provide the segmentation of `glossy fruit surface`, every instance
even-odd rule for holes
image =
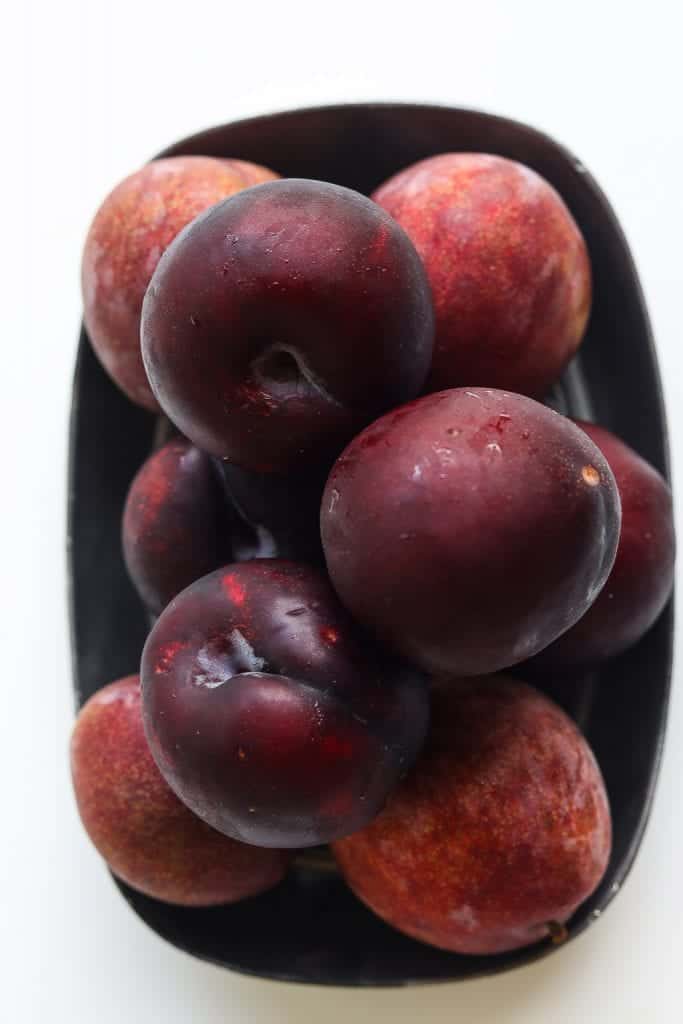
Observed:
[[[411,241],[391,217],[364,196],[339,186],[310,180],[290,179],[265,184],[221,203],[196,220],[168,250],[156,270],[145,298],[142,320],[143,357],[152,388],[163,409],[179,429],[205,451],[256,471],[284,472],[312,461],[334,458],[345,442],[379,413],[419,393],[431,360],[433,329],[431,298],[424,270]]]
[[[140,316],[144,294],[160,256],[168,245],[191,220],[210,206],[245,187],[278,177],[266,168],[239,160],[226,160],[200,156],[183,156],[155,160],[120,182],[105,200],[95,215],[85,243],[82,266],[82,287],[85,326],[94,349],[107,372],[132,401],[154,411],[159,407],[149,387],[140,352]]]
[[[225,837],[202,822],[181,803],[162,778],[149,751],[143,729],[139,678],[134,675],[117,681],[96,692],[83,707],[72,732],[71,761],[74,788],[80,816],[90,838],[113,872],[135,889],[157,899],[184,906],[202,907],[234,902],[270,889],[283,878],[290,858],[283,850],[257,850]]]
[[[577,623],[537,657],[537,668],[570,668],[598,663],[623,652],[639,641],[659,617],[672,591],[674,577],[675,537],[671,489],[661,475],[631,448],[605,428],[581,421],[576,422],[600,449],[613,471],[621,498],[622,526],[615,563],[604,587],[594,603]]]
[[[128,491],[122,525],[122,542],[125,561],[130,577],[147,608],[153,613],[159,613],[171,599],[190,584],[230,559],[231,515],[222,498],[219,482],[210,458],[183,438],[174,438],[148,458],[136,475]]]
[[[543,648],[581,617],[602,588],[614,561],[620,526],[619,498],[613,476],[601,452],[573,422],[529,398],[490,389],[472,388],[447,391],[424,397],[382,417],[353,440],[331,470],[321,508],[321,532],[330,578],[342,601],[361,622],[375,630],[388,644],[426,670],[462,675],[484,674],[515,664]]]
[[[424,680],[417,672],[382,656],[342,609],[323,575],[314,569],[271,558],[227,566],[190,586],[166,608],[149,635],[142,660],[145,725],[152,753],[169,785],[194,812],[223,833],[256,845],[293,847],[314,845],[351,832],[371,820],[416,755],[427,729],[428,700]]]
[[[410,775],[390,797],[386,807],[369,827],[334,844],[334,853],[346,879],[357,895],[388,923],[411,936],[444,949],[471,954],[491,954],[512,950],[563,932],[562,926],[597,886],[607,867],[611,844],[610,813],[603,780],[591,750],[571,720],[555,703],[521,682],[495,677],[455,682],[433,694],[433,726],[426,746]]]
[[[299,472],[279,473],[263,473],[244,469],[232,463],[215,460],[216,469],[222,482],[227,503],[239,514],[245,528],[244,541],[235,545],[235,561],[241,561],[248,557],[276,557],[319,565],[324,565],[320,536],[320,504],[327,476],[326,469],[310,468]]]
[[[372,196],[407,230],[425,264],[433,293],[436,316],[436,339],[428,389],[434,391],[449,387],[475,385],[509,389],[542,398],[557,379],[583,338],[591,303],[591,272],[585,241],[563,200],[551,185],[526,165],[486,153],[445,153],[421,161],[399,172],[378,188]]]

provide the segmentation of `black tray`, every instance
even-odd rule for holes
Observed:
[[[207,131],[172,146],[165,154],[202,154],[237,157],[269,165],[282,174],[333,181],[368,193],[390,174],[422,157],[449,150],[486,151],[517,159],[536,169],[562,193],[587,239],[594,273],[594,303],[588,337],[554,397],[559,409],[606,424],[668,476],[666,427],[654,348],[644,300],[627,244],[608,202],[582,164],[550,138],[522,124],[477,112],[430,106],[367,104],[301,110],[250,119]],[[506,970],[560,949],[548,941],[512,954],[468,957],[442,952],[402,936],[378,920],[355,899],[334,871],[310,864],[310,855],[274,891],[233,906],[208,910],[181,909],[157,902],[119,885],[130,905],[161,936],[195,956],[248,973],[282,980],[345,985],[397,985],[459,979]],[[108,380],[82,334],[74,383],[69,492],[69,539],[74,682],[78,705],[108,681],[137,670],[147,627],[147,619],[127,579],[120,550],[120,521],[127,485],[154,443],[155,418],[130,404]],[[569,938],[576,936],[603,912],[625,879],[638,849],[651,806],[665,731],[672,656],[673,616],[670,604],[655,627],[635,649],[594,675],[554,689],[554,695],[578,721],[594,749],[606,780],[614,818],[614,846],[609,868],[598,890],[569,923]]]

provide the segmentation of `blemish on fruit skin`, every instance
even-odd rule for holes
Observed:
[[[330,626],[324,626],[319,631],[321,639],[328,645],[334,645],[338,643],[340,639],[339,631]]]
[[[340,497],[340,492],[335,488],[333,488],[330,495],[330,500],[328,509],[329,513],[333,513],[336,506]]]
[[[598,470],[590,464],[583,467],[581,475],[585,483],[592,487],[598,486],[600,483],[600,475]]]
[[[243,747],[239,746],[237,751],[237,755],[239,760],[244,762],[247,758],[247,756],[246,752]]]
[[[172,669],[174,659],[181,650],[185,649],[188,645],[182,641],[176,640],[170,642],[161,649],[154,671],[156,675],[164,674],[168,672]]]
[[[244,587],[232,573],[227,573],[222,580],[222,587],[225,593],[232,602],[237,606],[241,606],[245,603],[246,597],[246,592]]]

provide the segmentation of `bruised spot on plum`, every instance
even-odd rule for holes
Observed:
[[[192,326],[196,328],[200,327],[201,325],[199,318],[195,314],[191,314],[189,318]]]
[[[187,648],[187,644],[178,640],[170,642],[161,649],[154,671],[156,675],[165,674],[171,670],[175,658],[180,651]]]
[[[332,627],[326,626],[320,629],[320,637],[326,644],[333,645],[337,644],[340,639],[340,635],[338,631]]]
[[[241,606],[245,603],[246,597],[246,591],[244,587],[232,573],[224,575],[222,582],[222,587],[225,593],[232,602],[237,606]]]
[[[601,478],[598,470],[590,464],[583,467],[581,474],[585,483],[592,487],[598,486]]]

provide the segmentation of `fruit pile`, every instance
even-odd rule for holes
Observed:
[[[102,365],[131,400],[166,417],[168,441],[150,456],[130,485],[121,536],[128,573],[153,621],[137,675],[108,684],[86,703],[73,730],[72,769],[79,812],[93,842],[118,878],[160,900],[191,907],[224,904],[265,891],[283,879],[298,848],[327,844],[356,896],[395,928],[428,944],[461,953],[496,953],[564,934],[564,924],[601,881],[611,853],[611,815],[599,766],[577,727],[553,701],[532,686],[620,654],[638,641],[657,619],[671,592],[674,555],[671,493],[659,473],[605,428],[563,417],[542,402],[581,343],[591,308],[591,271],[585,241],[559,194],[530,168],[495,155],[454,153],[429,158],[400,172],[368,198],[336,184],[280,177],[266,168],[235,160],[183,156],[154,161],[116,187],[97,213],[85,245],[82,280],[87,332]]]

